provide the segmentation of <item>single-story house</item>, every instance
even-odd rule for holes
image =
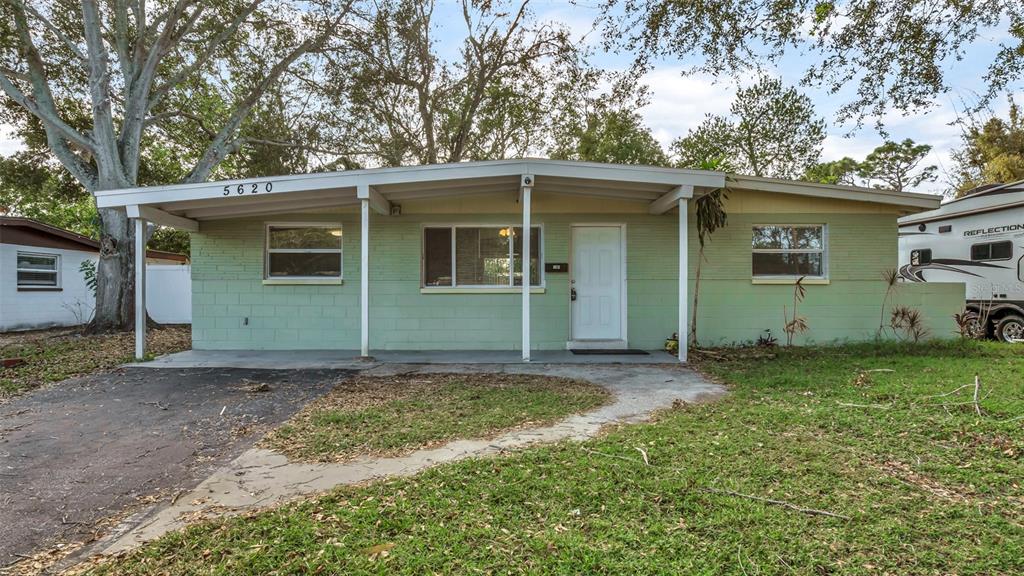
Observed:
[[[140,229],[147,220],[192,231],[193,347],[198,350],[335,349],[370,356],[374,350],[520,350],[525,361],[533,351],[573,348],[658,349],[676,332],[684,337],[678,358],[686,360],[687,320],[692,313],[698,250],[693,199],[727,185],[728,225],[709,238],[701,271],[697,317],[700,344],[750,343],[768,331],[781,340],[784,313],[793,314],[794,283],[801,277],[807,293],[798,310],[810,328],[797,339],[802,343],[874,339],[883,307],[898,301],[919,307],[935,336],[947,335],[964,298],[963,284],[902,285],[886,305],[883,272],[897,265],[897,217],[938,207],[939,196],[741,176],[705,171],[535,159],[518,159],[308,174],[103,191],[96,194],[101,207],[125,207]],[[139,324],[138,355],[142,357],[145,325]],[[142,303],[145,285],[137,285]]]
[[[7,216],[0,216],[0,332],[77,325],[90,321],[94,307],[94,296],[87,284],[82,267],[85,261],[98,261],[99,243],[93,239],[28,218]],[[147,266],[152,274],[154,268],[187,268],[188,258],[182,254],[151,250],[147,254]],[[162,318],[179,318],[181,314],[163,314],[167,299],[160,299],[155,311]]]

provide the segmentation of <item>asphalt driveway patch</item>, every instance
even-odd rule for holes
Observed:
[[[177,369],[123,368],[112,372],[72,379],[20,397],[0,407],[0,567],[57,542],[89,539],[104,518],[120,514],[141,503],[149,503],[191,490],[214,470],[234,459],[265,433],[354,372],[342,370],[267,370],[216,368]]]

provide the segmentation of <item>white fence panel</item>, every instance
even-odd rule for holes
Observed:
[[[179,324],[187,324],[192,322],[191,277],[191,265],[163,265],[149,264],[147,268],[146,297],[148,314],[158,323]]]

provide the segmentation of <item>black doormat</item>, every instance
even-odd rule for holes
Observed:
[[[648,355],[650,354],[646,351],[635,349],[570,349],[571,352],[576,355]]]

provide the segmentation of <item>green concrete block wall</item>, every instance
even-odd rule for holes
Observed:
[[[359,349],[359,225],[357,213],[337,215],[285,215],[268,218],[204,222],[192,239],[193,277],[193,346],[198,349]],[[750,226],[764,223],[829,223],[830,286],[810,286],[801,310],[811,328],[801,342],[825,342],[871,338],[876,333],[884,286],[879,276],[884,268],[896,266],[896,223],[893,215],[799,215],[733,214],[729,226],[715,233],[707,247],[699,308],[699,339],[704,345],[753,341],[764,328],[782,338],[782,305],[791,300],[792,286],[752,285],[750,278]],[[516,215],[412,215],[371,218],[370,324],[372,349],[519,349],[521,341],[521,296],[517,294],[420,294],[421,227],[426,223],[511,223]],[[533,221],[543,227],[544,261],[568,263],[571,223],[626,223],[627,239],[627,337],[632,348],[658,348],[677,329],[678,223],[674,215],[536,214]],[[264,229],[266,221],[291,222],[331,221],[343,223],[343,286],[267,285],[262,284]],[[546,274],[546,293],[531,296],[532,343],[535,349],[563,349],[570,334],[568,274]],[[943,335],[953,328],[951,316],[963,303],[963,285],[901,286],[901,297],[924,308],[934,335]],[[696,234],[691,216],[690,260],[691,294],[696,263]]]
[[[752,342],[767,329],[778,339],[784,341],[784,308],[792,315],[794,285],[752,284],[751,279],[751,227],[760,224],[827,224],[829,285],[807,284],[804,301],[798,305],[799,314],[807,319],[809,330],[795,339],[798,344],[827,343],[875,339],[882,317],[887,326],[891,308],[901,303],[922,309],[932,337],[949,337],[954,327],[952,315],[963,307],[964,284],[900,284],[882,312],[887,287],[882,279],[883,271],[897,267],[897,228],[894,216],[881,214],[732,214],[727,227],[715,232],[707,244],[698,305],[698,341],[705,345],[739,344]],[[696,256],[690,259],[690,278],[695,276]],[[696,232],[691,228],[690,246],[697,247]]]

